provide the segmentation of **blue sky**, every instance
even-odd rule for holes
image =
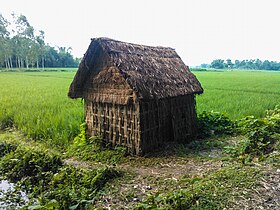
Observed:
[[[78,0],[46,0],[0,0],[1,4],[0,11],[6,18],[13,12],[20,14],[24,14],[36,29],[45,31],[46,41],[52,45],[72,47],[74,56],[81,57],[86,50],[90,42],[90,38],[97,37],[108,37],[122,41],[155,46],[167,46],[175,49],[187,65],[194,66],[203,63],[209,63],[216,58],[247,59],[256,58],[280,61],[280,31],[279,26],[280,14],[278,10],[280,6],[280,1],[276,0],[170,0],[143,0],[139,1],[131,0]]]

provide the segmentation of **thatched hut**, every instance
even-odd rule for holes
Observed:
[[[163,47],[152,47],[122,42],[106,38],[97,38],[93,39],[80,64],[77,72],[69,90],[68,96],[72,98],[84,98],[85,106],[85,118],[87,125],[87,131],[89,136],[100,135],[105,142],[114,145],[122,145],[127,147],[131,153],[140,155],[157,148],[165,142],[172,141],[178,141],[185,142],[191,139],[196,133],[196,123],[195,94],[201,94],[203,90],[198,80],[190,71],[177,54],[174,49]]]

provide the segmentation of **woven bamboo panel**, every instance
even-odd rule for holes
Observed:
[[[196,135],[196,119],[195,104],[194,95],[184,95],[186,96],[181,96],[147,102],[142,102],[140,106],[141,137],[142,149],[144,153],[148,152],[160,147],[164,143],[172,141],[182,142],[186,142],[190,141],[193,136]]]
[[[87,110],[86,120],[88,127],[88,134],[91,136],[101,136],[105,143],[110,143],[114,146],[117,145],[121,145],[127,147],[131,153],[135,154],[139,154],[141,152],[140,143],[140,130],[139,115],[137,104],[125,105],[114,104],[97,102],[91,102],[92,107],[86,105]]]

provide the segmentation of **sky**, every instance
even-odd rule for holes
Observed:
[[[53,46],[72,47],[72,54],[76,57],[82,57],[87,49],[91,38],[100,37],[107,37],[122,41],[153,46],[173,47],[187,65],[192,66],[208,63],[215,59],[225,59],[229,58],[233,60],[254,59],[280,61],[280,30],[279,26],[280,16],[280,0],[137,0],[36,0],[0,0],[0,13],[7,18],[12,12],[25,15],[35,30],[44,30],[46,42]]]

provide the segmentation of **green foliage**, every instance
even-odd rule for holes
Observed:
[[[225,63],[224,60],[220,59],[216,59],[212,61],[210,67],[212,68],[219,69],[223,69],[227,68],[232,69],[232,68],[237,69],[245,69],[264,70],[280,70],[280,62],[272,61],[267,61],[269,60],[262,61],[259,59],[242,60],[242,61],[237,60],[236,59],[234,63],[232,63],[231,59],[227,59]]]
[[[67,154],[69,155],[67,156],[74,156],[82,160],[88,160],[106,163],[112,164],[116,164],[117,163],[125,156],[126,152],[126,148],[118,146],[111,148],[110,145],[104,145],[101,138],[97,136],[96,137],[92,137],[88,139],[86,136],[86,123],[82,123],[80,126],[80,133],[74,139],[73,144],[69,146]]]
[[[280,110],[277,106],[275,109],[267,111],[266,116],[263,118],[259,119],[253,116],[246,117],[240,120],[238,124],[238,128],[242,134],[247,138],[237,143],[235,146],[227,147],[227,151],[234,157],[240,157],[243,162],[245,162],[245,159],[249,160],[253,157],[257,156],[262,157],[264,155],[269,153],[276,149],[280,139]]]
[[[74,167],[70,166],[66,166],[61,168],[57,174],[53,174],[51,181],[49,183],[48,187],[44,192],[39,195],[38,199],[41,205],[46,205],[49,201],[53,200],[57,201],[60,209],[81,209],[88,205],[92,205],[94,203],[94,199],[99,190],[103,187],[106,182],[120,175],[121,174],[112,168],[108,167],[103,167],[98,169],[92,170],[86,170],[78,169]]]
[[[2,130],[8,128],[12,128],[13,126],[13,117],[12,117],[8,115],[6,115],[6,117],[5,115],[0,123],[0,130]]]
[[[205,137],[209,136],[213,134],[217,135],[224,134],[231,134],[235,131],[234,130],[235,125],[234,124],[225,114],[217,112],[212,111],[210,112],[203,111],[203,112],[198,114],[198,121],[199,133],[200,137]]]
[[[7,143],[3,149],[1,141],[0,147],[6,154],[0,160],[0,175],[3,176],[14,183],[18,183],[29,195],[29,209],[84,209],[85,207],[94,203],[94,199],[98,192],[105,184],[109,180],[122,175],[113,168],[105,166],[97,169],[86,170],[84,169],[79,169],[72,166],[63,166],[61,157],[59,155],[53,154],[49,151],[38,148],[26,146],[19,146],[15,150]]]
[[[84,145],[88,143],[87,141],[86,134],[86,122],[85,122],[81,124],[80,127],[80,134],[79,132],[78,136],[75,137],[74,140],[73,144],[77,147]]]
[[[56,173],[62,165],[62,161],[60,157],[56,155],[52,154],[53,155],[47,154],[46,155],[46,151],[41,150],[33,148],[25,147],[21,146],[14,151],[12,151],[4,156],[1,160],[0,165],[1,170],[0,173],[5,176],[9,178],[13,182],[22,181],[26,183],[35,184],[45,180],[48,181],[49,173]]]
[[[203,209],[223,209],[227,207],[233,197],[235,197],[238,192],[234,191],[237,189],[242,192],[242,189],[251,188],[254,186],[258,176],[260,172],[256,168],[252,168],[243,166],[236,165],[232,166],[226,167],[203,178],[198,177],[181,180],[179,181],[186,186],[184,189],[182,189],[167,193],[161,193],[149,194],[148,197],[139,204],[137,208],[139,210],[147,209],[151,210],[156,209]]]
[[[213,60],[211,63],[210,67],[213,68],[220,69],[224,69],[226,65],[225,66],[224,60],[220,59],[215,59],[217,60]]]
[[[10,143],[6,142],[2,142],[1,140],[0,145],[0,158],[1,158],[7,154],[11,152],[16,150],[17,149],[17,145],[15,144]]]

